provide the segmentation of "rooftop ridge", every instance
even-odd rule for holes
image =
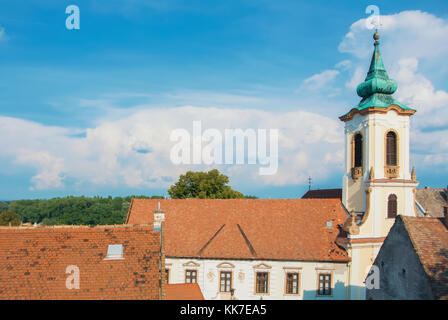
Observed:
[[[225,224],[223,224],[214,234],[204,245],[204,246],[199,250],[197,255],[200,256],[203,252],[208,246],[216,237],[225,226]]]
[[[249,248],[250,251],[254,257],[255,259],[257,256],[257,254],[255,250],[250,241],[245,234],[240,224],[237,224],[237,226],[246,243]]]
[[[116,225],[64,225],[42,226],[0,226],[0,230],[28,230],[26,229],[34,230],[57,229],[110,229],[129,228],[148,227],[152,229],[154,225],[150,224],[138,224],[134,225],[122,224]]]

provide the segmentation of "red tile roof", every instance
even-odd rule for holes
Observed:
[[[199,286],[197,283],[192,284],[188,283],[189,284],[166,284],[166,300],[205,300]]]
[[[34,228],[14,227],[0,227],[0,299],[137,299],[158,299],[159,295],[158,277],[159,273],[159,232],[154,232],[151,226],[104,226],[92,227],[84,226],[70,227],[38,227]],[[66,286],[66,280],[71,275],[66,273],[66,268],[71,265],[79,267],[80,288],[68,290]],[[109,244],[123,244],[123,260],[104,260]]]
[[[133,199],[127,218],[127,224],[153,223],[153,210],[157,208],[158,200],[161,204],[161,209],[165,211],[165,251],[167,257],[250,259],[320,261],[350,261],[346,252],[334,243],[339,231],[337,226],[343,224],[347,215],[341,204],[340,200],[332,199],[180,199],[159,200],[144,199]],[[327,227],[327,222],[331,222],[331,227]]]
[[[321,189],[319,190],[310,190],[305,193],[302,197],[302,199],[342,199],[342,189]]]
[[[424,209],[426,213],[433,217],[444,217],[444,207],[448,206],[448,189],[438,188],[434,189],[430,188],[424,188],[422,189],[416,189],[415,197],[418,202]]]
[[[446,225],[439,218],[397,216],[403,221],[405,229],[408,233],[413,246],[426,273],[431,282],[432,290],[436,299],[448,299],[448,230]]]

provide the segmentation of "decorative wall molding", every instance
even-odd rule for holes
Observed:
[[[218,263],[217,268],[236,268],[234,267],[236,266],[231,263],[227,262],[223,262],[219,264]]]

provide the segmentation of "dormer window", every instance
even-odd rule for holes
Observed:
[[[109,245],[107,250],[107,254],[106,255],[105,260],[119,260],[124,259],[123,254],[123,248],[122,244],[115,244],[113,245]]]

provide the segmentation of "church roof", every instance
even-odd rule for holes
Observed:
[[[159,298],[158,269],[159,271],[160,232],[154,232],[152,226],[125,226],[99,226],[95,227],[83,226],[31,227],[0,227],[0,299],[61,300],[79,299],[83,300],[112,299],[150,299],[155,300]],[[73,269],[67,270],[68,266],[76,266],[79,271],[79,289],[70,289],[66,288],[66,282]],[[121,244],[123,249],[123,258],[105,259],[109,246]]]
[[[423,188],[421,189],[417,189],[415,194],[416,200],[430,216],[435,217],[444,217],[444,207],[448,207],[448,189],[440,188]]]
[[[310,190],[305,193],[302,197],[302,199],[342,199],[342,189],[340,188],[338,189],[328,189]]]
[[[409,114],[413,114],[415,110],[400,103],[391,96],[397,90],[397,84],[395,80],[390,79],[384,66],[379,49],[380,42],[379,41],[379,34],[375,32],[374,37],[375,40],[374,45],[374,49],[369,70],[363,83],[359,84],[357,88],[357,94],[362,98],[360,102],[346,114],[339,118],[344,121],[350,113],[351,114],[361,111],[371,109],[382,109],[386,110],[392,106],[401,110]]]
[[[153,223],[153,210],[156,209],[159,201],[165,213],[165,252],[168,257],[274,260],[317,261],[349,262],[347,252],[336,244],[335,240],[339,233],[339,225],[343,224],[347,217],[340,200],[336,199],[166,199],[162,200],[142,199],[133,199],[127,218],[127,224]]]

